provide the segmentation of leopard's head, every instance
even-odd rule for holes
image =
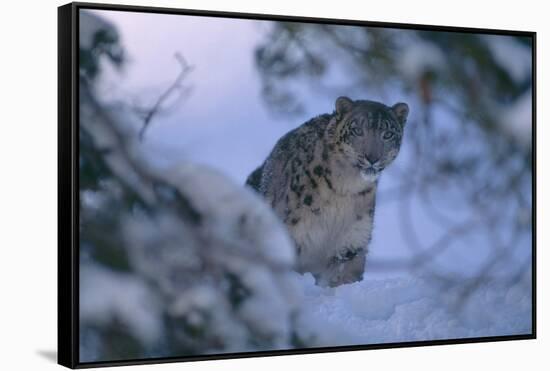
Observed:
[[[335,109],[336,124],[332,132],[333,141],[337,151],[346,159],[352,167],[357,169],[362,177],[369,181],[375,181],[383,170],[396,158],[400,149],[405,125],[409,111],[408,105],[404,103],[397,103],[390,107],[378,102],[363,100],[354,101],[347,97],[340,97],[336,100]]]

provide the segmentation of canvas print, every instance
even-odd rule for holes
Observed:
[[[80,8],[79,12],[78,151],[79,189],[78,311],[79,363],[121,361],[335,347],[360,346],[529,335],[533,333],[533,38],[522,34],[402,28],[370,24],[347,25],[318,22],[268,20]]]

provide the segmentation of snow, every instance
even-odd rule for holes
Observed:
[[[92,13],[88,12],[82,12],[80,16],[79,27],[80,27],[79,34],[79,44],[81,47],[89,49],[93,46],[95,34],[99,31],[106,31],[111,33],[114,37],[117,33],[117,32],[113,24],[107,21],[106,21],[104,17],[95,17]]]
[[[208,168],[190,164],[164,176],[166,181],[195,203],[202,218],[200,225],[194,224],[171,209],[158,205],[152,215],[136,210],[122,212],[121,222],[122,247],[128,256],[130,268],[128,273],[114,272],[92,261],[89,256],[83,254],[80,268],[81,338],[81,361],[105,360],[100,341],[94,340],[94,335],[102,334],[107,337],[111,328],[128,330],[151,356],[173,355],[166,343],[181,347],[194,354],[251,351],[291,347],[293,324],[292,319],[299,306],[297,285],[291,280],[294,250],[283,225],[257,195]],[[108,194],[101,190],[94,193],[88,192],[83,205],[97,212],[99,204],[109,209]],[[183,329],[168,330],[169,326],[183,326]],[[170,330],[175,332],[176,340],[170,340]],[[123,354],[114,354],[118,358],[125,358]]]
[[[218,170],[206,166],[185,162],[174,167],[159,172],[158,176],[165,178],[180,189],[183,194],[192,195],[193,200],[198,200],[195,206],[200,212],[209,217],[207,222],[214,226],[212,230],[217,232],[217,238],[227,241],[227,245],[237,245],[245,240],[248,244],[256,246],[257,252],[271,263],[289,266],[294,263],[294,251],[291,241],[280,222],[270,209],[256,193],[234,182]]]
[[[90,254],[84,254],[81,263],[81,303],[84,307],[80,313],[81,343],[81,361],[133,358],[139,358],[144,353],[130,354],[101,344],[107,341],[112,331],[131,335],[149,356],[173,355],[174,349],[192,354],[251,351],[291,347],[294,314],[298,309],[297,293],[290,280],[295,254],[290,238],[281,222],[257,194],[207,166],[183,162],[176,167],[162,170],[151,167],[138,142],[136,115],[123,104],[109,105],[83,84],[81,88],[81,128],[92,140],[95,150],[109,148],[101,156],[114,174],[112,181],[121,183],[134,190],[154,212],[135,206],[128,210],[121,205],[109,210],[116,201],[104,186],[95,192],[83,191],[83,212],[111,212],[118,227],[113,232],[112,240],[120,243],[120,248],[128,258],[128,273],[113,272],[92,260]]]
[[[147,288],[142,279],[134,275],[119,273],[95,265],[83,263],[80,267],[80,320],[88,324],[104,325],[111,321],[119,321],[126,325],[136,337],[149,344],[159,340],[163,330],[160,316],[161,310],[155,293]]]
[[[418,40],[413,40],[415,41],[403,46],[402,55],[400,60],[399,67],[404,76],[408,78],[411,81],[415,81],[421,77],[425,72],[432,71],[438,71],[444,69],[445,63],[445,58],[441,50],[432,44]]]
[[[531,76],[532,63],[531,48],[521,44],[512,38],[508,36],[487,35],[485,38],[486,44],[491,51],[498,64],[518,83],[522,83]]]
[[[440,287],[435,286],[430,278],[398,278],[378,280],[368,278],[363,281],[331,289],[325,289],[314,285],[313,277],[307,275],[297,277],[302,289],[302,307],[307,315],[300,324],[299,331],[305,333],[318,333],[317,346],[324,346],[371,344],[473,337],[527,334],[531,332],[531,292],[528,288],[530,276],[508,287],[499,281],[483,283],[460,308],[457,304],[463,285],[444,290]]]
[[[514,102],[501,108],[499,111],[499,118],[506,131],[508,132],[517,143],[526,148],[531,148],[532,144],[532,95],[530,92],[526,92]]]
[[[335,288],[323,288],[316,286],[312,275],[292,273],[288,281],[295,300],[301,307],[295,330],[312,347],[356,345],[527,334],[531,332],[531,292],[528,288],[529,276],[510,286],[497,282],[483,283],[461,308],[456,306],[462,287],[443,290],[424,278],[367,279],[363,281]],[[161,316],[153,296],[138,279],[91,267],[82,267],[81,272],[81,319],[100,323],[115,316],[126,323],[139,338],[151,342],[159,339],[162,329]],[[169,309],[172,315],[187,319],[194,326],[202,325],[210,312],[210,324],[214,324],[217,333],[227,346],[221,352],[239,352],[247,350],[243,341],[247,333],[229,317],[220,293],[207,285],[199,285],[180,295]],[[286,334],[291,331],[287,316],[288,300],[279,294],[270,277],[260,270],[251,270],[246,281],[260,294],[247,302],[239,311],[239,316],[259,333],[272,334],[285,329]],[[279,337],[272,349],[285,349],[290,346]]]

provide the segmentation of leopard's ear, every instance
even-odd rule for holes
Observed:
[[[404,126],[407,120],[407,119],[409,112],[409,108],[407,104],[405,103],[400,102],[392,106],[392,110],[401,126]]]
[[[336,99],[335,106],[336,112],[338,119],[342,118],[346,113],[350,111],[353,105],[353,101],[349,98],[344,96],[342,96]]]

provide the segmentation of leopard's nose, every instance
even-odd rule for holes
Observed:
[[[372,165],[376,164],[380,159],[381,156],[379,154],[371,153],[367,153],[365,156],[366,160]]]

